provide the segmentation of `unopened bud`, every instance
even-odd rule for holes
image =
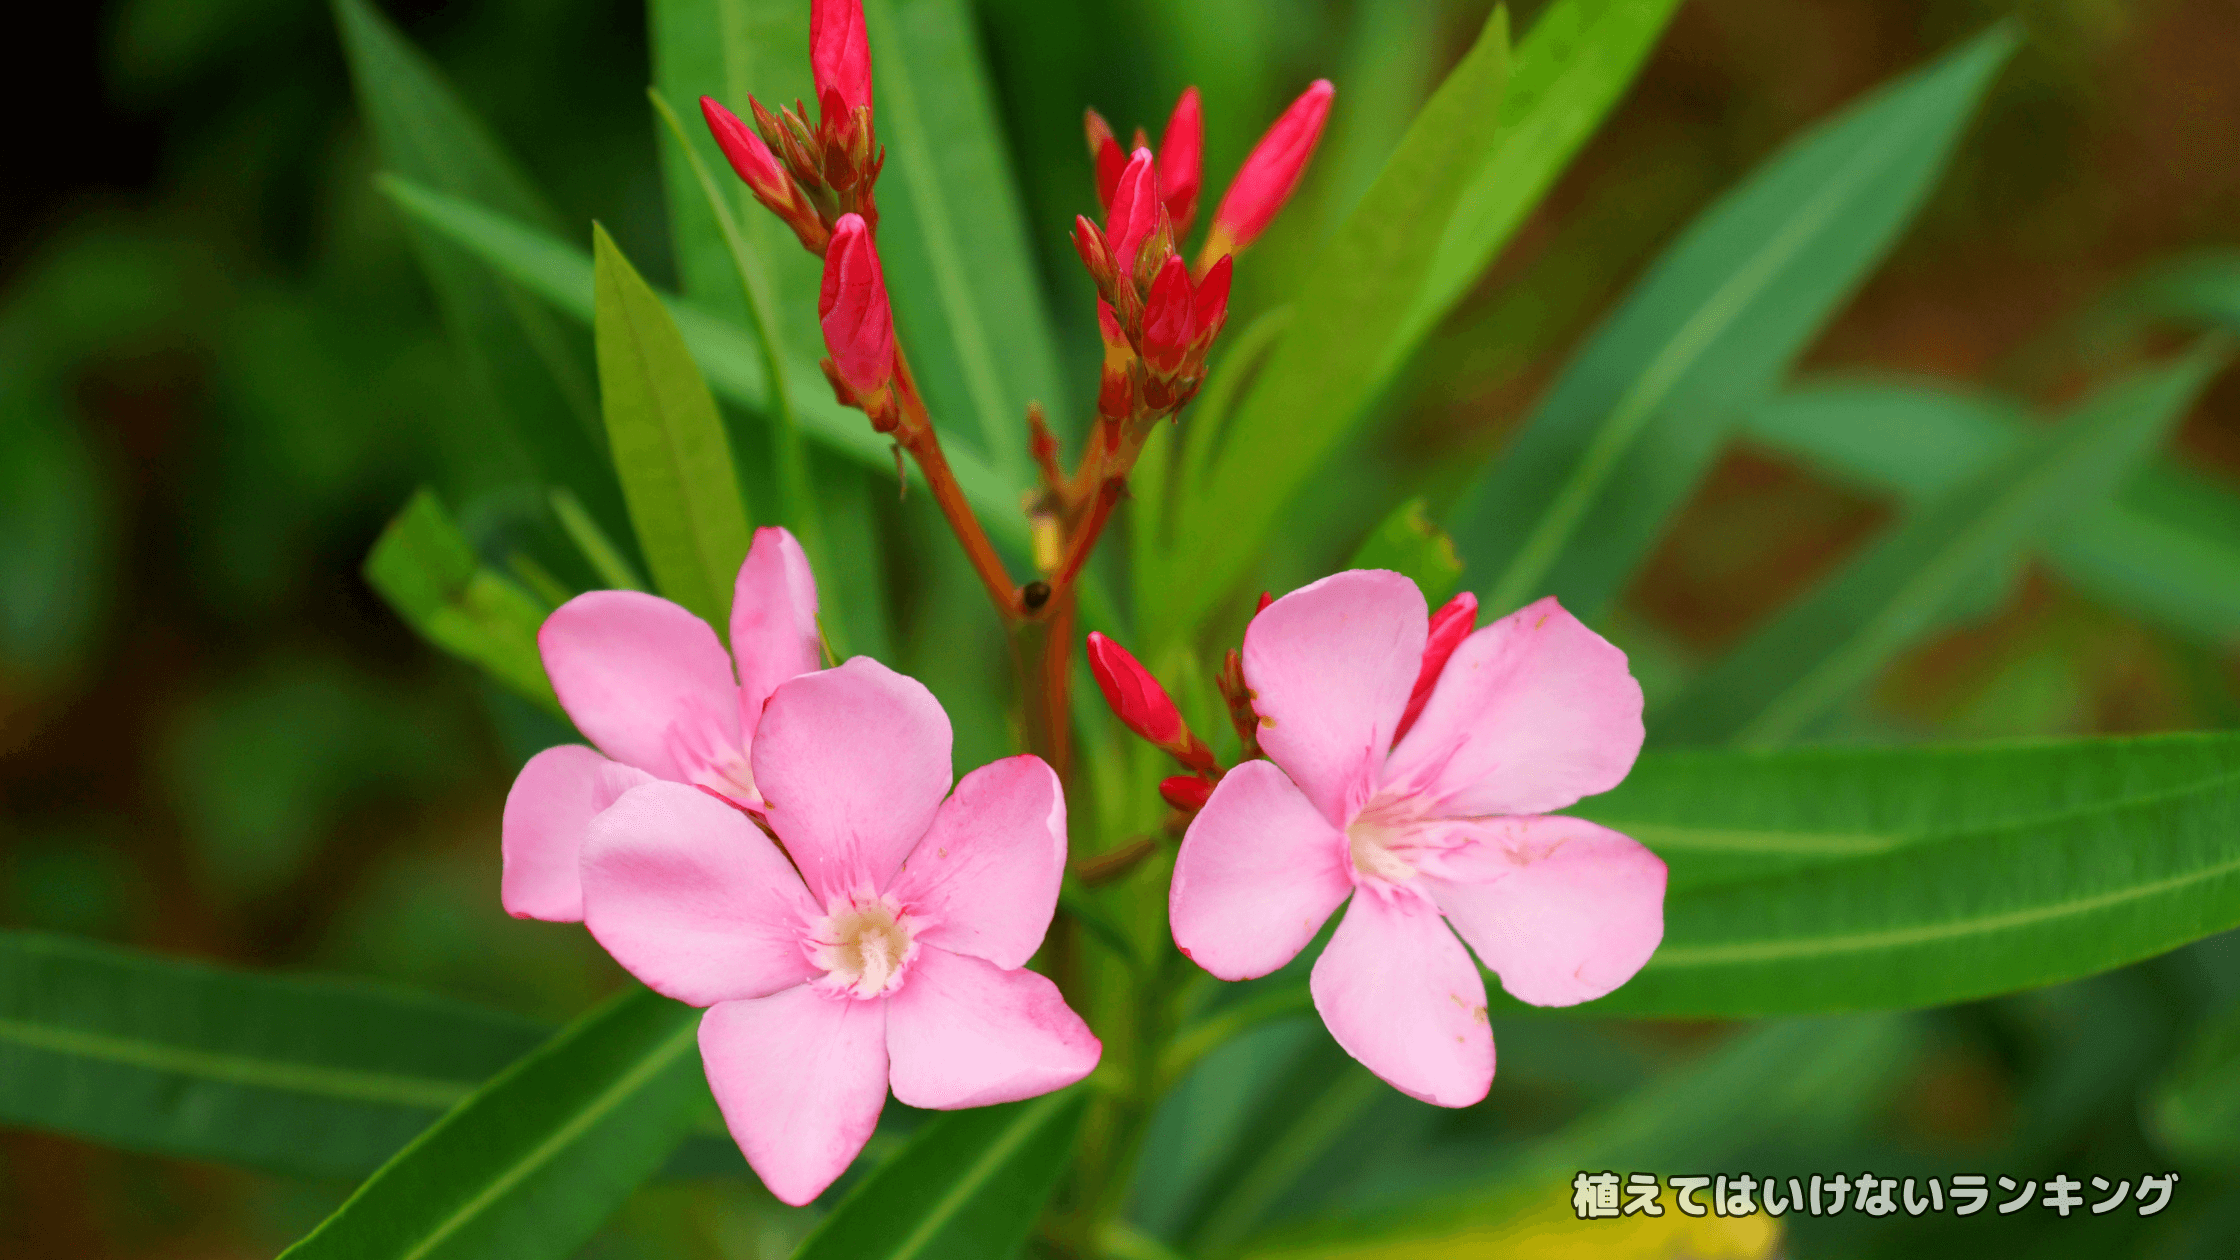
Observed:
[[[1137,736],[1162,747],[1180,746],[1188,735],[1178,710],[1156,679],[1127,650],[1100,633],[1092,631],[1087,638],[1086,649],[1092,673],[1115,715]]]
[[[1195,814],[1204,807],[1212,792],[1214,785],[1195,775],[1177,775],[1162,779],[1158,789],[1162,798],[1172,807],[1187,814]]]
[[[1246,248],[1263,232],[1293,192],[1317,144],[1329,111],[1334,90],[1329,80],[1318,80],[1275,121],[1239,170],[1215,214],[1207,249],[1214,256]]]
[[[1072,240],[1089,273],[1101,291],[1111,287],[1115,278],[1113,261],[1105,238],[1096,225],[1084,216],[1077,215]]]
[[[1107,212],[1105,233],[1118,275],[1129,276],[1134,272],[1139,250],[1157,228],[1162,208],[1158,197],[1153,158],[1149,150],[1139,148],[1129,159],[1119,178]]]
[[[1194,350],[1202,353],[1224,325],[1228,309],[1233,273],[1233,256],[1224,254],[1196,285],[1192,303],[1192,324],[1189,341]]]
[[[1093,164],[1097,194],[1101,210],[1108,210],[1122,171],[1127,163],[1127,156],[1106,120],[1095,109],[1087,109],[1084,118],[1085,136]]]
[[[860,215],[846,214],[835,223],[827,250],[819,303],[820,323],[838,375],[860,397],[868,398],[884,389],[893,371],[894,327],[890,302],[880,262],[867,225]]]
[[[843,117],[872,104],[872,74],[862,0],[813,0],[810,22],[811,62],[815,88],[827,127],[840,123]]]
[[[1186,237],[1196,215],[1202,183],[1203,125],[1199,90],[1191,85],[1182,93],[1166,125],[1156,156],[1161,196],[1177,238]]]
[[[761,137],[734,114],[710,96],[701,96],[700,102],[704,118],[712,134],[735,172],[765,204],[788,205],[793,200],[790,179]]]
[[[1181,369],[1193,341],[1192,288],[1187,264],[1177,255],[1170,255],[1151,286],[1145,305],[1142,333],[1142,353],[1149,367],[1157,372],[1170,375]]]
[[[1422,663],[1408,703],[1395,730],[1395,741],[1411,727],[1426,705],[1448,661],[1460,645],[1475,630],[1478,602],[1474,593],[1465,591],[1458,594],[1431,616]]]

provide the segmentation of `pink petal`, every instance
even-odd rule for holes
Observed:
[[[1473,633],[1451,656],[1419,719],[1396,748],[1384,771],[1384,783],[1427,798],[1435,812],[1454,817],[1548,813],[1614,787],[1629,771],[1643,742],[1642,691],[1627,671],[1626,655],[1572,617],[1550,596]]]
[[[753,1169],[777,1198],[796,1207],[809,1203],[847,1168],[872,1134],[887,1094],[886,1003],[829,996],[805,985],[753,1000],[725,1002],[709,1009],[699,1025],[699,1040],[707,1079],[729,1129]]]
[[[536,754],[524,766],[509,791],[502,815],[502,904],[513,917],[578,923],[583,919],[580,873],[581,852],[590,820],[632,787],[657,780],[644,772],[611,760],[582,745],[561,745]]]
[[[1511,995],[1537,1006],[1565,1006],[1603,996],[1626,982],[1645,964],[1662,940],[1666,866],[1658,857],[1630,838],[1587,821],[1563,816],[1497,818],[1473,826],[1475,841],[1443,859],[1447,878],[1427,881],[1437,902],[1454,926]]]
[[[1238,766],[1223,778],[1184,835],[1170,886],[1170,924],[1178,949],[1218,978],[1235,981],[1266,975],[1293,959],[1352,890],[1347,841],[1273,763],[1257,759]]]
[[[631,591],[592,591],[567,602],[547,619],[538,635],[541,657],[564,710],[586,736],[610,757],[664,779],[680,781],[690,777],[671,752],[671,731],[681,723],[715,729],[735,748],[740,743],[736,690],[731,663],[711,627],[683,607],[649,594]]]
[[[951,726],[939,704],[924,686],[866,657],[854,658],[835,669],[799,676],[779,686],[766,706],[751,751],[754,778],[768,805],[768,819],[821,905],[855,891],[883,892],[908,853],[925,834],[950,784]]]
[[[657,992],[696,1006],[763,996],[802,983],[818,973],[801,945],[808,923],[820,913],[785,858],[741,812],[696,788],[656,781],[626,793],[591,824],[582,859],[585,922],[594,937],[626,969]]]
[[[814,578],[799,542],[782,527],[757,528],[753,543],[738,573],[730,620],[730,643],[737,671],[742,730],[751,738],[764,702],[781,682],[822,666],[821,641],[817,621],[818,602]]]
[[[894,1097],[910,1106],[939,1109],[973,1107],[1026,1099],[1069,1085],[1088,1075],[1098,1063],[1102,1046],[1048,978],[1029,970],[1000,968],[987,961],[934,948],[921,948],[902,987],[888,1001],[887,1044]]]
[[[1048,765],[1033,755],[1021,755],[989,764],[966,775],[940,809],[889,889],[914,916],[932,921],[918,936],[923,943],[986,960],[1002,968],[1021,968],[1041,945],[1053,915],[1063,875],[1066,851],[1066,811],[1061,785]]]
[[[1496,1063],[1481,976],[1467,953],[1430,903],[1408,892],[1366,888],[1354,901],[1312,971],[1310,987],[1316,1006],[1333,1036],[1349,1054],[1396,1088],[1420,1100],[1447,1107],[1469,1106],[1486,1097]]]
[[[1253,619],[1243,639],[1243,672],[1262,720],[1259,742],[1332,824],[1342,827],[1367,797],[1375,769],[1383,761],[1418,674],[1426,642],[1428,615],[1420,589],[1404,575],[1382,570],[1350,570],[1327,577],[1278,599]]]

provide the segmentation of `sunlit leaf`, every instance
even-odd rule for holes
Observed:
[[[562,1258],[574,1254],[637,1185],[654,1174],[710,1105],[696,1045],[699,1012],[634,986],[589,1013],[474,1093],[377,1171],[327,1220],[283,1254],[293,1260],[386,1260],[486,1260],[489,1256]]]
[[[599,227],[595,226],[596,341],[603,408],[613,456],[635,531],[652,577],[660,592],[720,628],[728,625],[734,578],[750,542],[748,514],[734,470],[728,440],[708,387],[666,307]]]
[[[920,1130],[905,1147],[850,1192],[796,1253],[796,1260],[1006,1260],[1018,1250],[1064,1171],[1088,1096],[1084,1090],[1071,1089],[1022,1102],[943,1114]]]
[[[1476,588],[1491,615],[1552,592],[1583,617],[1598,618],[1695,487],[1744,407],[1766,391],[1885,253],[1926,196],[1983,91],[2015,43],[2010,28],[1999,26],[1808,132],[1707,211],[1667,252],[1566,368],[1497,462],[1467,490],[1449,520],[1460,549],[1473,558]]]
[[[1978,748],[1677,753],[1645,757],[1626,787],[1582,804],[1577,811],[1635,835],[1666,856],[1674,871],[1663,945],[1638,977],[1581,1011],[1655,1015],[1734,1016],[1926,1007],[2046,985],[2112,969],[2240,925],[2240,735],[2162,736]]]
[[[2181,418],[2224,358],[2213,348],[2106,388],[2077,407],[2072,416],[1922,507],[1705,673],[1683,696],[1651,712],[1651,730],[1665,741],[1777,743],[1793,737],[1874,676],[1878,669],[1938,625],[1938,619],[2026,550],[2107,497],[2133,473]]]
[[[365,579],[409,625],[435,646],[484,668],[507,688],[557,714],[560,708],[539,656],[535,635],[551,609],[509,579],[480,564],[468,542],[430,491],[422,490],[389,523],[364,564]]]

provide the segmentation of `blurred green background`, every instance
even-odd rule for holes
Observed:
[[[556,736],[549,722],[411,636],[357,576],[379,527],[418,485],[435,485],[479,545],[498,550],[524,514],[519,459],[475,405],[393,206],[381,195],[328,8],[305,0],[128,0],[64,8],[9,87],[18,124],[0,208],[0,925],[69,932],[191,957],[386,977],[561,1021],[620,979],[580,929],[511,921],[498,910],[497,810],[519,760]],[[2085,315],[2146,268],[2240,240],[2240,16],[2226,0],[2048,0],[2019,6],[2028,35],[1926,213],[1805,361],[1809,370],[1894,372],[2063,401],[2099,370]],[[1445,488],[1496,446],[1582,333],[1688,219],[1790,134],[2017,5],[1983,0],[1689,0],[1622,107],[1415,368],[1403,415],[1310,492],[1340,506],[1285,539],[1269,584],[1328,571],[1358,542],[1356,526],[1419,484]],[[1861,1149],[1913,1151],[1922,1174],[2186,1171],[2177,1207],[2160,1221],[1944,1223],[1936,1239],[2015,1254],[2231,1255],[2240,1243],[2239,1151],[2156,1117],[2205,1027],[2240,1001],[2240,943],[2223,937],[2093,982],[1932,1014],[1812,1132],[1785,1138],[1789,1172],[1835,1171]],[[1080,109],[1155,129],[1185,82],[1206,93],[1209,185],[1218,186],[1281,103],[1319,73],[1341,85],[1332,134],[1302,199],[1240,274],[1246,306],[1280,297],[1406,121],[1347,104],[1417,99],[1461,51],[1487,6],[1458,0],[981,0],[982,36],[1081,398],[1093,390],[1095,332],[1065,228],[1092,204]],[[2240,727],[2240,633],[2181,633],[2096,602],[2034,568],[1997,610],[1910,654],[1847,723],[1857,738],[1964,738]],[[442,67],[574,225],[600,219],[658,285],[669,278],[641,5],[604,0],[419,0],[382,6]],[[1891,517],[1891,506],[1748,446],[1729,453],[1625,601],[1616,629],[1651,689],[1735,641]],[[268,1256],[314,1223],[344,1192],[0,1128],[0,1256]],[[1377,1127],[1421,1152],[1473,1136],[1543,1133],[1709,1037],[1704,1027],[1528,1024],[1502,1031],[1503,1075],[1484,1107],[1438,1121],[1394,1098]],[[756,1192],[719,1181],[648,1189],[594,1250],[611,1255],[756,1256],[785,1239]],[[2240,481],[2240,373],[2227,373],[2185,421],[2174,457],[2211,478]],[[1797,1255],[1918,1253],[1923,1237],[1846,1219],[1792,1235]],[[936,616],[898,563],[892,595],[906,622]],[[1344,1175],[1358,1150],[1326,1157],[1295,1193]]]

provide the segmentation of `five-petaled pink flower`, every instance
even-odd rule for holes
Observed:
[[[579,854],[591,819],[631,788],[657,779],[689,784],[750,810],[761,808],[747,753],[764,702],[782,681],[821,666],[814,578],[798,542],[783,528],[759,528],[736,580],[730,619],[730,655],[707,623],[678,604],[638,591],[598,591],[576,597],[550,615],[538,635],[541,656],[562,708],[599,751],[575,743],[547,749],[528,760],[508,794],[502,820],[503,905],[515,917],[560,921],[582,920]]]
[[[923,685],[864,657],[780,684],[765,706],[750,754],[775,844],[744,813],[702,792],[666,782],[631,789],[593,821],[582,859],[586,926],[622,965],[656,991],[707,1010],[698,1033],[708,1079],[732,1134],[771,1192],[790,1204],[808,1203],[845,1169],[871,1135],[889,1087],[904,1104],[946,1110],[1019,1100],[1075,1083],[1095,1068],[1102,1046],[1049,980],[1023,967],[1042,941],[1055,909],[1065,860],[1065,806],[1058,778],[1042,760],[1027,754],[988,764],[950,788],[951,729],[944,711]]]
[[[1292,960],[1343,902],[1352,903],[1311,973],[1312,998],[1334,1037],[1356,1059],[1405,1093],[1442,1106],[1468,1106],[1486,1095],[1495,1065],[1483,981],[1464,940],[1514,997],[1536,1005],[1568,1005],[1601,996],[1628,980],[1662,941],[1665,864],[1634,840],[1592,823],[1549,813],[1617,785],[1630,769],[1643,739],[1641,692],[1621,652],[1546,598],[1475,632],[1453,647],[1418,717],[1402,725],[1430,638],[1426,604],[1412,580],[1392,572],[1356,569],[1323,579],[1273,602],[1248,626],[1241,657],[1267,758],[1231,769],[1185,833],[1169,893],[1175,942],[1211,974],[1233,981],[1264,975]]]

